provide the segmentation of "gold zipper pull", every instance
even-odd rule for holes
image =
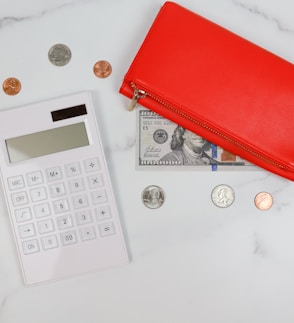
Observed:
[[[138,99],[143,98],[146,96],[146,92],[142,90],[137,89],[135,86],[131,86],[134,88],[134,95],[131,101],[129,106],[128,111],[133,111],[137,104],[138,100]]]

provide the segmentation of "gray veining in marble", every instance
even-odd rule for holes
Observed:
[[[270,22],[273,22],[276,26],[281,32],[294,33],[294,29],[290,28],[279,19],[267,13],[265,9],[260,8],[257,4],[255,5],[249,4],[240,0],[233,0],[231,1],[239,7],[247,11],[252,14],[256,15]]]

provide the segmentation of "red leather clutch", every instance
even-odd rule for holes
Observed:
[[[131,110],[137,102],[146,107],[235,154],[261,167],[286,178],[294,180],[294,145],[292,141],[294,130],[292,122],[294,118],[294,68],[292,64],[210,21],[172,2],[166,2],[159,12],[139,50],[126,74],[120,89],[121,93],[132,99]]]

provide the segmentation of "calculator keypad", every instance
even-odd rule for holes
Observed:
[[[107,191],[105,185],[103,173],[100,168],[99,159],[95,157],[80,162],[76,162],[50,167],[44,171],[38,170],[22,175],[18,175],[8,178],[8,185],[11,192],[11,200],[14,207],[14,214],[18,227],[18,234],[22,244],[23,253],[26,255],[79,243],[83,243],[95,239],[104,239],[109,236],[116,234],[112,215],[111,206],[108,201]]]

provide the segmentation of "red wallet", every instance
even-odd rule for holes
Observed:
[[[130,110],[137,102],[146,107],[233,153],[261,167],[286,178],[294,180],[294,146],[292,142],[294,131],[292,120],[294,116],[294,68],[291,63],[250,42],[214,23],[172,2],[165,2],[157,16],[123,80],[120,90],[121,93],[132,99]]]

